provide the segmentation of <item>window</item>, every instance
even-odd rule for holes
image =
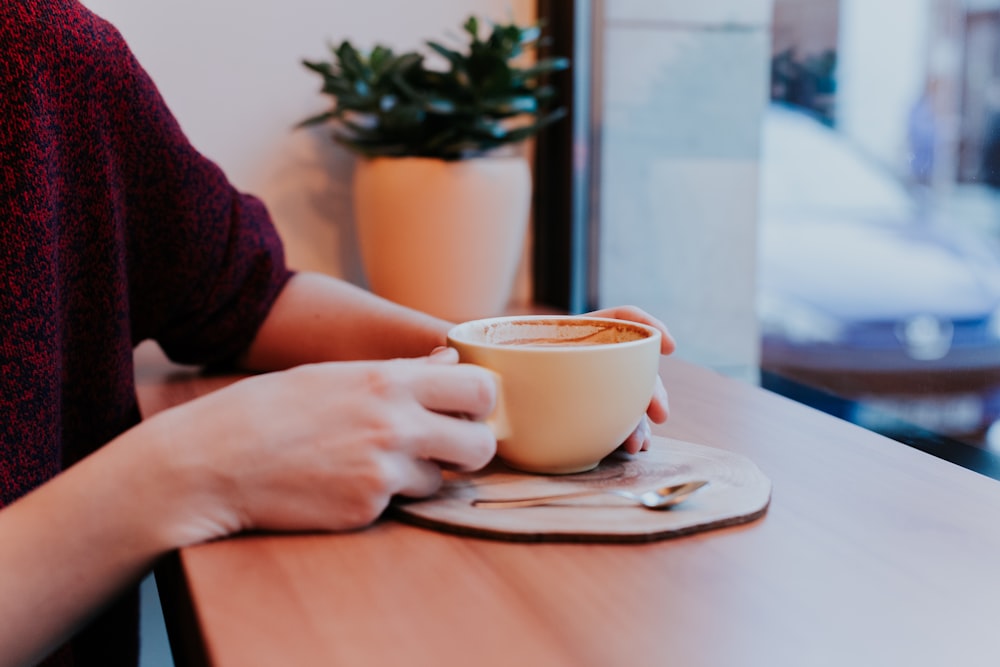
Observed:
[[[640,220],[657,238],[628,251],[667,264],[686,263],[677,280],[688,278],[704,254],[748,238],[745,219],[704,232],[718,218],[744,216],[748,199],[740,189],[759,173],[755,295],[756,329],[732,313],[747,301],[744,254],[710,257],[704,272],[659,300],[667,322],[683,326],[681,344],[696,347],[700,333],[725,332],[699,361],[725,371],[725,354],[750,336],[758,353],[759,382],[765,387],[1000,479],[1000,132],[1000,0],[775,0],[770,21],[762,1],[666,6],[634,0],[579,0],[571,5],[540,0],[542,18],[574,27],[553,50],[584,58],[588,75],[571,96],[579,115],[559,143],[549,178],[576,179],[564,189],[542,189],[562,203],[546,210],[544,245],[536,247],[535,280],[546,280],[546,267],[558,267],[555,305],[568,306],[568,289],[587,295],[586,306],[595,304],[594,279],[566,267],[595,261],[594,226],[602,234],[621,217]],[[593,176],[608,171],[613,156],[618,167],[634,158],[644,162],[613,182],[615,196],[631,205],[616,209],[598,205],[608,194],[608,181]],[[747,169],[749,124],[750,118],[760,126],[759,172]],[[657,299],[641,272],[651,270],[648,258],[636,263],[632,294]],[[735,289],[739,293],[706,317],[693,309]],[[688,219],[705,210],[704,220],[675,222],[660,209],[679,205]],[[687,245],[666,259],[658,243]],[[653,178],[676,179],[663,197]],[[770,72],[755,78],[757,53]],[[685,239],[681,227],[670,224],[700,227]],[[719,281],[715,277],[735,264],[739,269]],[[637,127],[613,126],[622,116]],[[575,83],[564,79],[565,94]]]
[[[774,7],[771,100],[763,127],[759,310],[762,328],[763,385],[880,432],[996,475],[992,452],[1000,452],[1000,254],[997,248],[1000,216],[1000,3],[943,1],[777,0]]]

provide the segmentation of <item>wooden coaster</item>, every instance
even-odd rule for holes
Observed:
[[[633,455],[617,452],[589,472],[560,476],[535,475],[515,471],[496,461],[477,473],[446,473],[446,482],[437,495],[421,501],[401,501],[393,504],[394,515],[402,521],[447,532],[516,541],[643,542],[670,538],[752,521],[764,515],[770,502],[771,482],[754,463],[742,455],[685,441],[654,437],[649,450]],[[471,501],[477,498],[506,499],[605,488],[625,489],[639,492],[692,479],[705,479],[711,483],[681,504],[667,511],[649,510],[617,496],[605,495],[561,501],[558,505],[505,509],[490,509],[472,506]]]

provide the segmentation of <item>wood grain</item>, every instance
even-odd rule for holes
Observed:
[[[759,389],[676,359],[665,359],[661,371],[671,398],[671,418],[658,434],[736,452],[755,462],[774,484],[769,512],[760,521],[667,541],[642,544],[517,543],[457,536],[384,519],[370,529],[348,534],[246,536],[182,550],[174,562],[200,637],[192,645],[204,655],[176,657],[218,666],[446,665],[649,666],[680,664],[719,667],[862,665],[995,665],[995,624],[1000,615],[1000,484]],[[211,389],[213,382],[193,375],[139,384],[144,409],[156,410]],[[186,619],[167,618],[172,629]]]

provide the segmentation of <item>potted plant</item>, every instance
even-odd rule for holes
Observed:
[[[370,289],[378,294],[447,319],[459,320],[496,314],[506,307],[527,229],[531,195],[531,170],[520,146],[539,131],[565,115],[565,108],[554,108],[554,90],[544,82],[547,75],[570,66],[566,58],[552,58],[521,64],[525,50],[536,46],[543,33],[539,25],[494,24],[487,30],[474,15],[462,25],[466,43],[457,50],[428,40],[429,54],[413,51],[397,53],[382,44],[363,54],[347,40],[331,48],[331,62],[302,61],[305,66],[323,79],[321,92],[333,99],[332,109],[302,121],[301,126],[332,124],[334,141],[358,156],[353,185],[355,215],[362,259]],[[439,67],[431,66],[426,55],[437,56]]]

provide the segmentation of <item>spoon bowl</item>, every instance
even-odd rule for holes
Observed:
[[[563,500],[600,495],[614,495],[628,499],[648,509],[657,510],[666,510],[686,500],[689,496],[708,484],[708,480],[693,480],[637,493],[619,489],[607,489],[589,490],[559,494],[513,499],[474,499],[471,504],[476,507],[492,509],[504,509],[552,504]]]

